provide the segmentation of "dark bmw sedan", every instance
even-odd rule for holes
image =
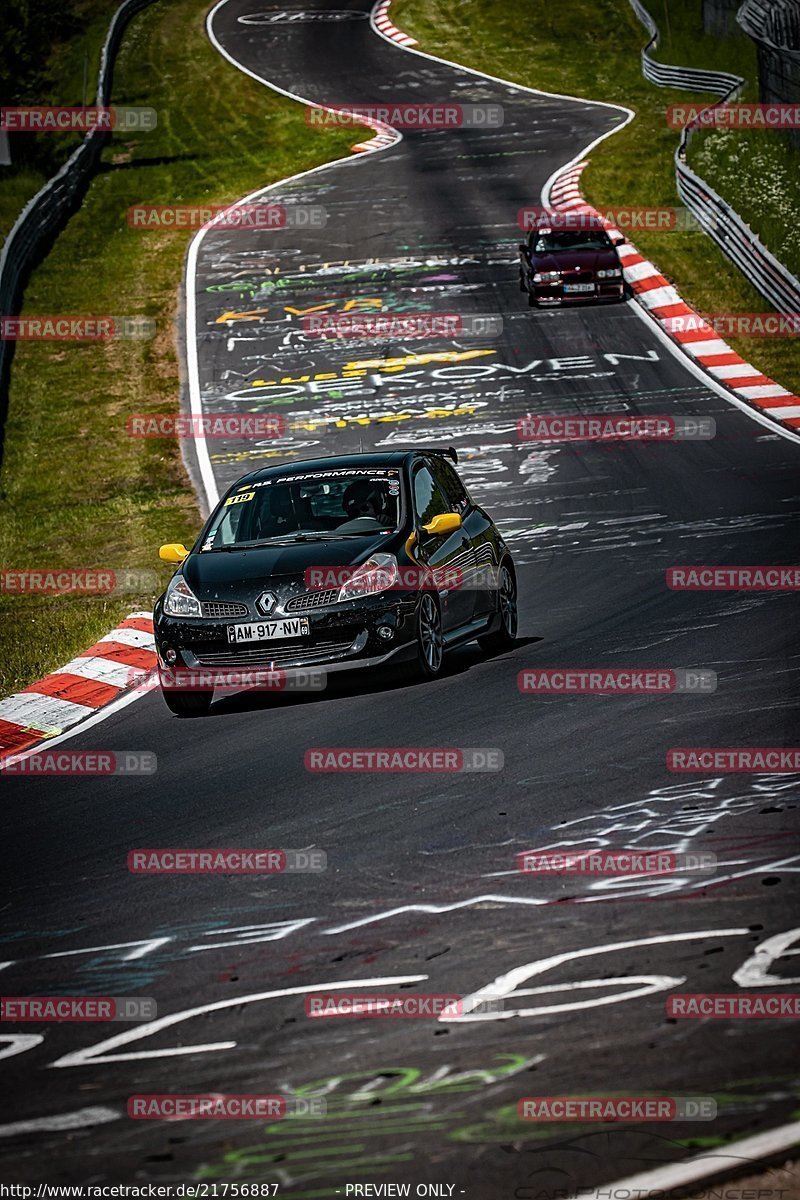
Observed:
[[[242,477],[221,500],[190,551],[181,545],[162,546],[161,559],[181,565],[155,607],[154,626],[163,694],[170,709],[179,715],[201,715],[210,709],[214,672],[322,668],[327,672],[405,663],[423,679],[439,674],[444,650],[476,638],[486,650],[495,651],[513,645],[517,627],[517,594],[515,570],[506,544],[489,516],[473,502],[456,471],[456,451],[424,448],[318,459],[262,469]],[[180,670],[202,685],[179,688],[174,681]]]
[[[624,288],[622,266],[615,245],[604,228],[593,224],[586,228],[575,229],[539,228],[532,230],[526,243],[519,244],[520,262],[520,289],[528,294],[528,303],[531,307],[590,301],[618,301],[623,298]]]

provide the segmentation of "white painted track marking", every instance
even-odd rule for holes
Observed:
[[[0,1126],[0,1137],[13,1137],[35,1132],[64,1131],[90,1127],[121,1119],[122,1113],[105,1107],[98,1106],[81,1109],[66,1113],[20,1121]]]
[[[189,1054],[198,1054],[234,1048],[238,1043],[232,1041],[175,1047],[151,1051],[139,1051],[115,1055],[102,1052],[139,1041],[171,1026],[201,1015],[271,999],[305,995],[314,992],[342,990],[426,981],[428,975],[411,975],[354,980],[335,981],[233,997],[170,1014],[108,1038],[94,1045],[66,1054],[50,1065],[54,1068],[86,1065],[97,1062],[133,1061]]]
[[[800,1122],[792,1122],[761,1134],[719,1147],[683,1162],[672,1164],[603,1185],[597,1189],[597,1196],[614,1197],[618,1192],[623,1195],[630,1194],[633,1189],[660,1193],[693,1183],[735,1168],[742,1169],[744,1164],[755,1164],[758,1160],[785,1152],[800,1144]],[[584,1188],[581,1194],[584,1200],[590,1200],[591,1194]]]

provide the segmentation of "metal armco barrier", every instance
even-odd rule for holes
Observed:
[[[53,236],[79,204],[90,182],[102,148],[110,135],[105,129],[92,129],[59,170],[25,206],[11,229],[0,253],[0,315],[13,315],[17,313],[26,277],[46,241]],[[125,0],[115,12],[108,29],[102,50],[98,79],[96,106],[109,107],[114,63],[127,23],[154,0]],[[8,379],[13,343],[0,340],[0,443],[1,447],[8,400]]]
[[[736,96],[745,82],[737,75],[722,72],[661,64],[652,58],[650,52],[657,48],[660,36],[658,28],[649,13],[638,0],[629,0],[635,14],[650,35],[650,40],[641,52],[642,71],[644,78],[657,86],[674,88],[680,90],[707,91],[730,100]]]
[[[695,215],[705,231],[776,310],[795,313],[800,311],[800,282],[763,245],[733,209],[678,157],[683,150],[680,145],[676,157],[676,179],[678,194],[683,202]]]
[[[687,127],[682,130],[675,156],[676,184],[679,197],[697,219],[704,230],[773,307],[782,312],[800,311],[800,282],[766,248],[732,208],[699,176],[686,164],[686,151],[697,129]],[[630,0],[631,7],[651,37],[641,54],[643,77],[657,86],[692,91],[707,91],[721,97],[720,103],[731,101],[739,95],[745,82],[741,77],[728,73],[661,64],[652,60],[651,53],[658,45],[659,31],[650,14],[638,0]],[[761,0],[748,0],[743,9],[750,3],[760,4]]]

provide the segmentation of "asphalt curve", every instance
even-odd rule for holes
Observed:
[[[7,854],[2,963],[3,994],[152,995],[159,1020],[143,1025],[3,1025],[3,1173],[9,1180],[72,1182],[275,1182],[291,1196],[337,1196],[351,1183],[438,1183],[470,1198],[547,1197],[635,1174],[709,1148],[726,1168],[747,1165],[723,1155],[726,1141],[786,1123],[794,1110],[791,1021],[673,1020],[664,1013],[668,993],[780,990],[792,985],[791,932],[797,917],[797,776],[670,773],[664,762],[670,746],[797,746],[797,607],[791,593],[675,592],[664,583],[667,566],[692,563],[789,564],[798,553],[798,448],[702,384],[629,305],[530,313],[516,287],[517,214],[557,168],[625,119],[621,110],[514,89],[402,51],[371,31],[367,3],[316,3],[314,19],[286,20],[300,5],[258,11],[252,0],[227,0],[210,18],[215,41],[234,62],[280,88],[324,104],[446,100],[503,106],[503,127],[406,132],[399,143],[268,190],[271,201],[326,209],[325,227],[206,234],[197,251],[196,375],[205,412],[280,412],[287,424],[280,442],[219,441],[195,470],[211,494],[254,464],[429,440],[457,445],[464,480],[501,526],[515,554],[521,594],[521,635],[514,651],[489,659],[473,645],[455,653],[435,684],[353,679],[318,696],[225,699],[200,721],[172,719],[157,694],[140,699],[69,741],[73,749],[154,750],[159,768],[153,777],[57,780],[2,778]],[[718,873],[640,881],[519,875],[517,851],[574,844],[713,851]],[[501,335],[446,342],[326,342],[303,333],[302,312],[356,310],[367,300],[386,309],[500,315]],[[515,433],[522,414],[636,412],[715,418],[716,438],[654,445],[525,445]],[[503,978],[504,1011],[469,1020],[307,1020],[302,995],[328,989],[467,994]],[[133,877],[125,867],[132,847],[319,847],[328,854],[326,872],[278,876]],[[639,696],[536,696],[518,691],[517,673],[534,666],[703,668],[718,673],[716,692]],[[715,1120],[580,1126],[517,1119],[520,1097],[590,1093],[714,1098]],[[309,774],[303,756],[311,746],[498,747],[505,766],[498,774]],[[327,1114],[265,1122],[134,1121],[125,1114],[131,1094],[272,1093],[327,1100]]]

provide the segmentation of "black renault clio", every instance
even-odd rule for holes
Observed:
[[[171,710],[181,716],[206,714],[212,701],[214,672],[321,668],[328,672],[406,662],[424,679],[439,674],[444,650],[476,638],[486,650],[495,651],[513,645],[517,628],[517,579],[509,550],[489,516],[473,502],[455,470],[456,450],[421,448],[316,459],[257,470],[238,480],[220,501],[191,550],[173,544],[160,547],[160,558],[181,565],[155,606],[154,625],[163,695]],[[174,685],[177,670],[201,680],[201,686],[182,688]]]

